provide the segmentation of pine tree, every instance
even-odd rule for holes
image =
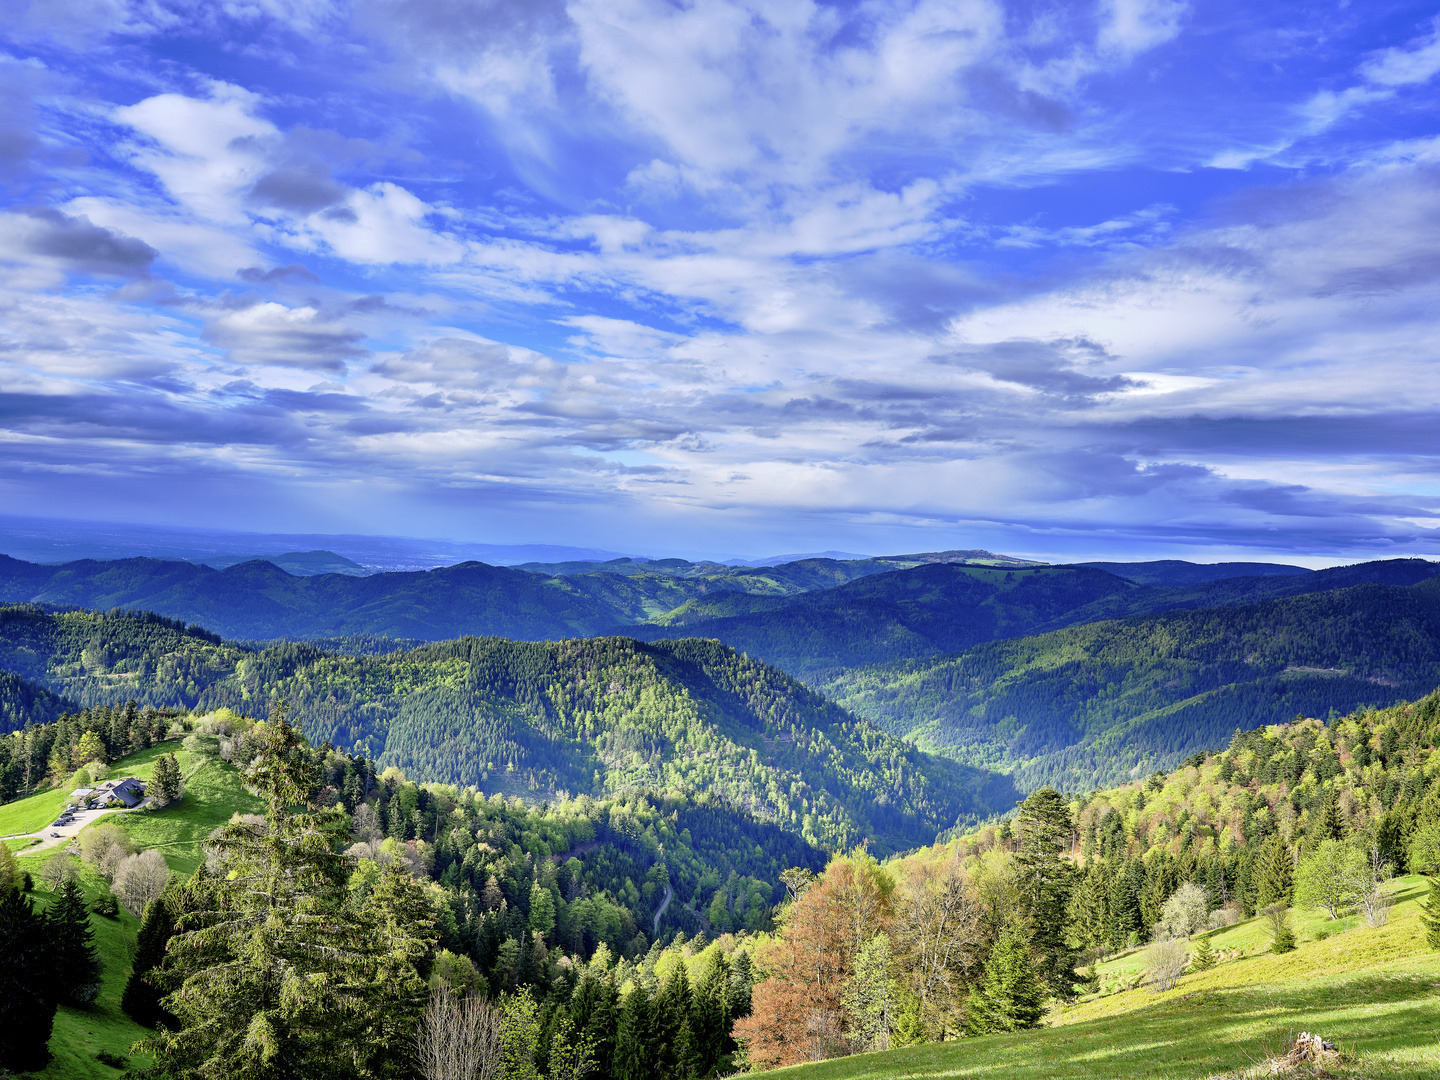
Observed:
[[[1338,795],[1334,783],[1327,787],[1322,809],[1315,830],[1313,840],[1317,843],[1326,839],[1340,841],[1344,839],[1344,823],[1339,807]]]
[[[389,865],[361,908],[362,938],[371,951],[372,976],[367,995],[371,1003],[353,1037],[366,1049],[368,1075],[379,1077],[407,1077],[411,1075],[412,1037],[428,998],[427,975],[437,939],[435,914],[424,891],[398,861]]]
[[[1110,889],[1106,867],[1097,860],[1092,860],[1079,881],[1070,901],[1068,913],[1068,921],[1080,945],[1087,949],[1100,949],[1108,944],[1110,915],[1109,907]]]
[[[691,1029],[688,1024],[692,1002],[692,994],[686,969],[683,963],[678,965],[654,999],[651,1006],[651,1028],[657,1074],[664,1077],[687,1076],[680,1063],[693,1056],[693,1048],[685,1043]]]
[[[246,775],[268,803],[264,821],[231,821],[211,841],[224,873],[204,882],[209,902],[184,915],[167,951],[166,974],[180,986],[163,1001],[180,1023],[137,1046],[155,1055],[155,1071],[162,1076],[225,1075],[257,1080],[280,1080],[320,1069],[348,1069],[365,1076],[375,1049],[362,1041],[373,1011],[390,1007],[364,942],[365,923],[346,905],[344,861],[335,850],[344,817],[310,809],[320,778],[307,749],[280,711],[260,730],[261,749]]]
[[[714,1070],[726,1048],[726,1042],[731,1026],[729,991],[729,965],[723,951],[718,947],[709,952],[694,991],[694,1015],[697,1040],[697,1076],[706,1076]]]
[[[176,1026],[175,1018],[161,1004],[162,991],[147,977],[164,961],[166,945],[174,932],[174,916],[172,912],[171,889],[165,894],[153,900],[146,908],[137,940],[136,952],[132,962],[132,973],[127,982],[121,998],[121,1009],[143,1026],[154,1028],[163,1023],[170,1027]]]
[[[1130,872],[1130,866],[1122,867],[1117,866],[1112,869],[1108,903],[1107,935],[1111,949],[1117,951],[1126,947],[1132,933],[1138,930],[1140,923],[1140,910],[1134,883],[1137,874]]]
[[[1216,959],[1214,948],[1210,938],[1208,934],[1199,936],[1196,940],[1191,960],[1191,967],[1196,971],[1204,971],[1214,966]]]
[[[1428,944],[1432,950],[1440,950],[1440,877],[1431,877],[1427,901],[1422,910],[1422,919],[1427,929],[1426,938]]]
[[[1059,793],[1047,786],[1031,794],[1021,806],[1015,823],[1020,842],[1016,858],[1024,908],[1028,919],[1030,940],[1040,976],[1055,996],[1070,996],[1075,979],[1075,953],[1066,940],[1066,912],[1072,887],[1073,867],[1062,855],[1069,847],[1074,827],[1067,803]]]
[[[651,1004],[649,996],[643,985],[637,985],[625,998],[621,1006],[612,1069],[615,1080],[654,1080],[656,1075],[652,1039]]]
[[[182,793],[182,776],[176,760],[173,754],[164,754],[156,762],[155,769],[148,792],[157,804],[163,806],[179,798]]]
[[[1032,957],[1024,945],[1023,935],[1028,932],[1011,925],[1002,932],[985,966],[981,985],[972,993],[967,1027],[971,1035],[1020,1030],[1037,1026],[1044,1012],[1045,988],[1037,977]]]
[[[1292,865],[1289,851],[1278,836],[1266,841],[1260,850],[1257,860],[1255,888],[1255,903],[1257,909],[1263,909],[1275,904],[1289,905],[1292,886]]]
[[[83,892],[75,879],[67,879],[61,886],[45,918],[51,964],[58,1000],[69,1005],[87,1006],[94,1002],[100,990],[103,966],[93,942],[93,933]]]
[[[30,900],[17,888],[0,889],[0,1069],[17,1072],[43,1069],[49,1059],[48,1043],[53,1027],[57,1003],[49,980],[50,966],[44,924],[34,913]]]

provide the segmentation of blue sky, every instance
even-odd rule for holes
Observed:
[[[1053,558],[1240,557],[1328,562],[1440,550],[1440,115],[1440,10],[1433,4],[1182,3],[1177,0],[1104,0],[1098,3],[481,0],[13,0],[0,45],[0,498],[8,512],[277,532],[373,533],[597,546],[649,554],[747,554],[824,549],[882,552],[976,546]]]

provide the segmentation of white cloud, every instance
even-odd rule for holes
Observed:
[[[1432,22],[1431,32],[1411,40],[1404,46],[1386,49],[1374,54],[1360,67],[1360,72],[1369,82],[1384,86],[1403,86],[1428,82],[1440,69],[1440,18]]]

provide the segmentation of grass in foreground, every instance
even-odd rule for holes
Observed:
[[[1240,1073],[1258,1067],[1268,1052],[1282,1053],[1295,1034],[1305,1029],[1337,1042],[1349,1063],[1328,1075],[1384,1080],[1440,1078],[1440,953],[1427,950],[1418,911],[1425,879],[1402,879],[1403,896],[1386,927],[1376,930],[1361,924],[1283,955],[1255,954],[1183,978],[1174,990],[1158,995],[1145,988],[1086,999],[1052,1016],[1047,1029],[926,1045],[799,1066],[764,1074],[787,1080],[858,1080],[862,1078],[962,1077],[1047,1080],[1153,1077],[1182,1080]],[[1259,947],[1264,937],[1258,920],[1250,920],[1217,935],[1216,948]]]

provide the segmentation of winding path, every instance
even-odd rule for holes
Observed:
[[[654,920],[652,938],[658,937],[658,930],[660,921],[670,904],[673,894],[671,886],[667,883],[665,896],[660,907],[654,916]]]

